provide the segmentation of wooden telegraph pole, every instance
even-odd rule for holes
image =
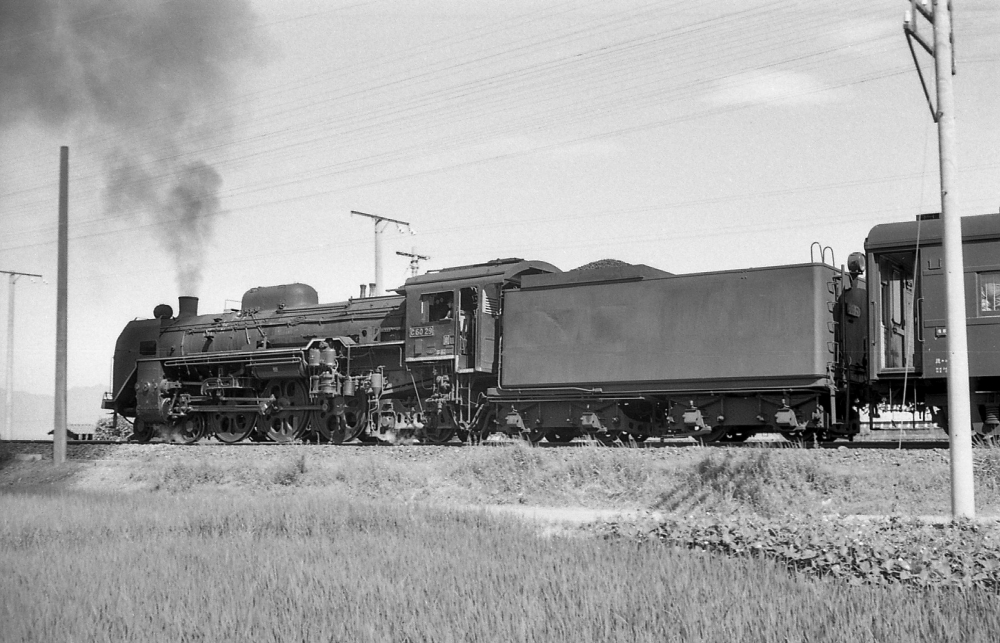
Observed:
[[[419,262],[422,260],[429,260],[431,257],[423,255],[417,254],[414,247],[411,253],[399,251],[396,252],[397,255],[410,258],[410,267],[411,277],[416,277],[419,270]]]
[[[929,10],[925,0],[918,4],[916,0],[910,0],[911,7],[904,21],[904,30],[934,121],[938,124],[940,167],[941,213],[943,232],[944,267],[946,275],[947,333],[949,359],[947,376],[948,392],[948,421],[950,440],[950,461],[952,492],[953,519],[971,519],[975,517],[968,352],[964,264],[961,223],[955,187],[957,167],[955,151],[955,107],[952,78],[955,72],[950,0],[934,0]],[[935,60],[937,106],[933,104],[913,48],[913,41],[922,46]],[[924,17],[933,27],[933,42],[928,44],[919,33],[917,26],[918,15]]]
[[[375,282],[373,291],[370,296],[381,296],[383,292],[381,234],[385,227],[385,224],[394,223],[401,229],[405,227],[408,231],[411,225],[407,222],[383,216],[356,211],[351,211],[351,215],[357,215],[369,218],[374,220],[375,240]]]

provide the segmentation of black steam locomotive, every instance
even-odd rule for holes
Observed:
[[[792,438],[851,438],[861,430],[861,412],[883,402],[935,408],[946,419],[947,342],[940,220],[926,219],[875,226],[867,239],[865,253],[853,253],[844,269],[820,262],[676,276],[644,265],[613,265],[563,272],[545,262],[505,259],[436,271],[412,278],[390,295],[320,305],[315,289],[302,284],[253,288],[244,295],[239,310],[199,316],[196,299],[181,296],[177,315],[165,304],[154,309],[154,319],[129,322],[116,344],[113,389],[103,406],[134,420],[134,439],[144,441],[157,436],[190,443],[209,436],[228,443],[249,439],[283,442],[308,438],[336,443],[410,435],[429,443],[482,439],[495,432],[563,443],[583,434],[607,441],[689,436],[708,441],[742,441],[758,432],[780,432]],[[978,435],[997,433],[1000,401],[1000,214],[963,219],[970,373]]]

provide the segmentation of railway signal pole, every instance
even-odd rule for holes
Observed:
[[[904,20],[904,30],[934,121],[938,124],[940,169],[941,208],[947,312],[948,370],[948,421],[950,440],[950,461],[952,492],[952,510],[954,519],[975,517],[971,436],[971,420],[964,263],[962,240],[961,219],[958,211],[955,184],[957,168],[955,153],[955,106],[952,77],[955,73],[951,16],[951,0],[934,0],[929,10],[927,0],[910,0],[910,8]],[[931,98],[913,47],[914,41],[934,58],[935,66],[937,106]],[[920,16],[932,24],[934,40],[929,44],[919,32],[917,25]]]
[[[397,255],[411,258],[410,259],[410,265],[411,277],[417,276],[419,268],[419,262],[422,260],[428,260],[432,257],[417,254],[415,248],[409,253],[398,251],[396,253]]]
[[[13,440],[13,384],[14,362],[14,327],[15,305],[15,284],[19,277],[25,276],[31,278],[42,278],[42,275],[12,271],[0,270],[0,274],[8,275],[9,286],[8,291],[8,315],[7,348],[5,387],[5,416],[4,433],[0,437],[4,440]]]
[[[370,296],[380,296],[383,294],[381,234],[389,223],[394,223],[401,232],[405,228],[408,232],[411,225],[407,222],[383,216],[355,211],[351,211],[352,215],[363,216],[374,220],[375,242],[375,287]]]

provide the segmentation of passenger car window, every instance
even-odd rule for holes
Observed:
[[[979,273],[978,277],[980,306],[979,310],[981,315],[1000,315],[1000,272],[991,272],[987,273]]]

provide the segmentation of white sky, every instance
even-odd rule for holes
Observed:
[[[407,275],[407,261],[393,252],[412,248],[433,258],[422,267],[430,269],[513,256],[548,261],[566,270],[607,257],[681,273],[809,261],[811,241],[833,247],[838,264],[860,249],[871,226],[938,209],[937,138],[900,25],[907,2],[890,0],[643,2],[321,1],[256,2],[259,32],[234,35],[249,44],[267,42],[258,64],[241,69],[226,104],[199,107],[208,131],[184,146],[223,175],[222,210],[204,263],[204,280],[196,293],[178,292],[172,261],[157,238],[171,228],[104,216],[100,160],[113,142],[78,125],[51,132],[26,122],[0,134],[0,269],[42,273],[48,283],[17,282],[15,389],[51,394],[54,376],[57,181],[59,145],[70,145],[70,225],[69,385],[107,384],[115,339],[125,323],[185,294],[201,296],[201,313],[216,312],[254,286],[300,281],[316,287],[322,301],[344,300],[373,279],[373,224],[348,212],[358,210],[411,221],[415,235],[385,234],[386,286],[399,285]],[[1000,12],[990,0],[955,0],[960,211],[965,215],[997,211],[1000,171]],[[7,280],[0,282],[0,317],[6,322]],[[144,146],[142,130],[122,134],[128,145]],[[214,113],[233,115],[212,132]],[[926,73],[932,75],[931,57],[918,52]]]

